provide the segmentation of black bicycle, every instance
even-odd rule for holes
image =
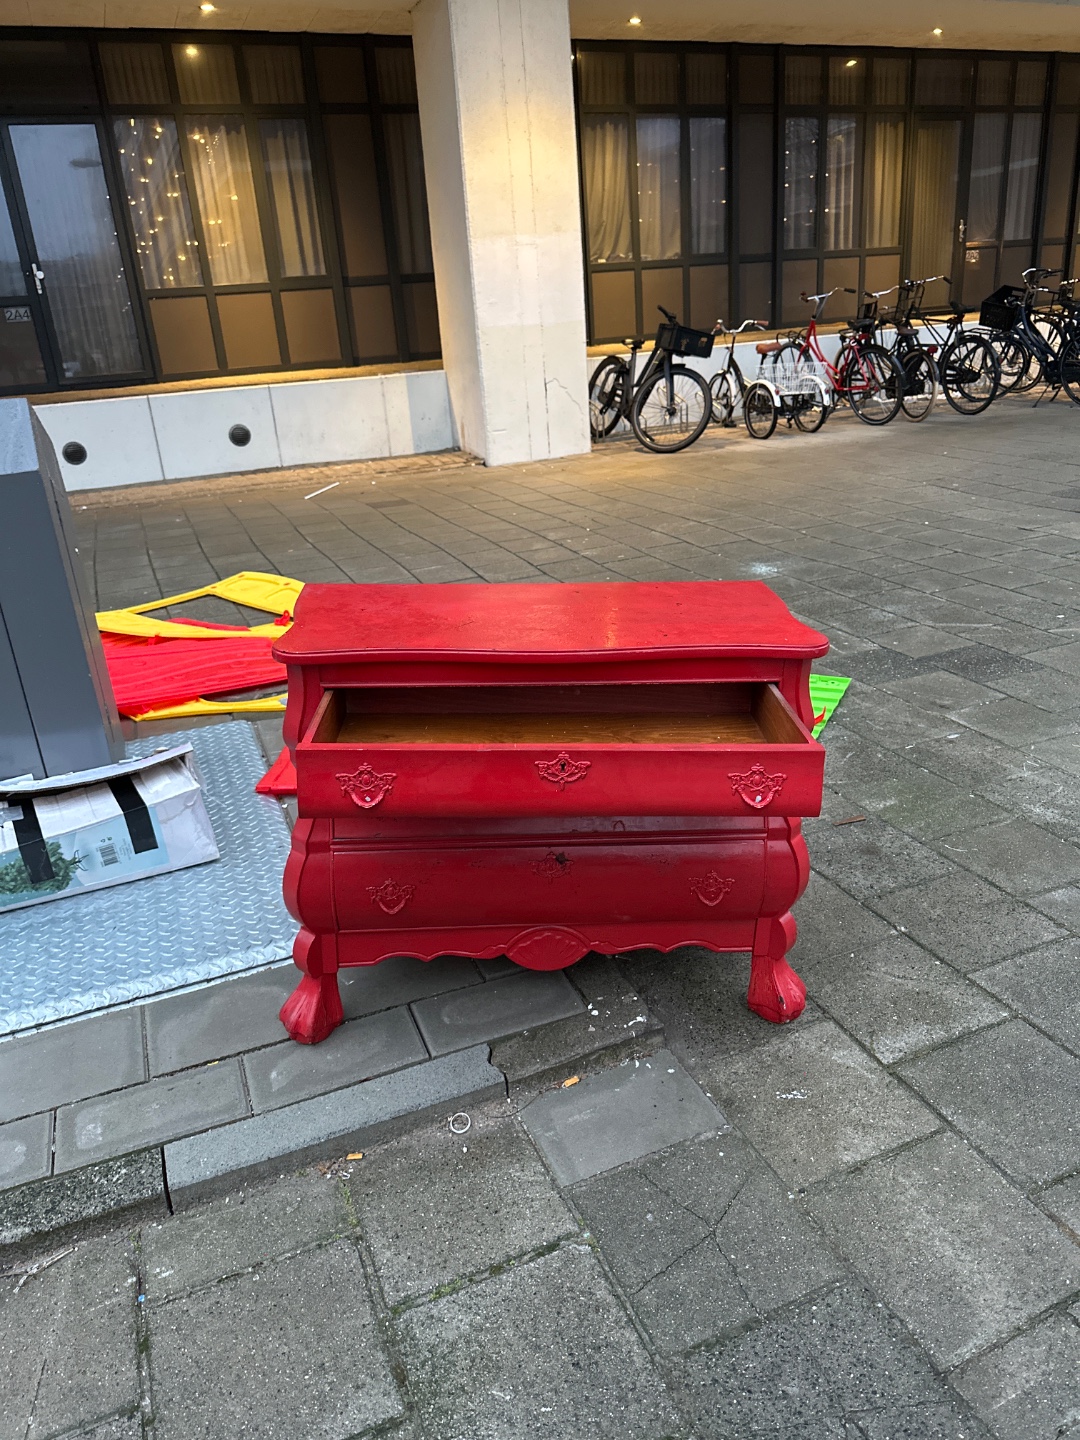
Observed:
[[[1009,354],[1027,357],[1016,362],[1022,378],[1035,373],[1037,383],[1040,378],[1054,398],[1062,389],[1071,401],[1080,405],[1080,307],[1069,307],[1048,331],[1041,322],[1045,319],[1045,312],[1033,311],[1034,297],[1044,288],[1040,282],[1061,271],[1032,267],[1022,273],[1026,290],[1012,299],[1000,290],[984,302],[980,312],[980,321],[1007,335]],[[1031,388],[1028,383],[1018,383],[1015,388]]]
[[[879,292],[865,292],[864,313],[877,319],[879,342],[894,355],[903,373],[901,393],[901,412],[908,420],[919,422],[931,413],[938,395],[940,374],[935,357],[939,346],[922,344],[919,330],[910,322],[916,296],[921,294],[918,283],[909,280]],[[897,300],[891,314],[880,314],[880,302],[895,291]]]
[[[715,423],[728,427],[735,425],[735,411],[743,404],[749,383],[744,376],[735,356],[735,346],[738,337],[749,330],[766,330],[766,323],[755,320],[746,320],[735,330],[729,332],[722,321],[718,320],[714,334],[731,338],[720,369],[715,373],[710,382],[712,398],[712,418]]]
[[[960,414],[975,415],[987,409],[997,395],[1001,377],[1001,366],[993,348],[985,336],[964,329],[965,309],[956,303],[924,310],[921,302],[926,286],[937,281],[952,283],[950,277],[942,275],[918,281],[907,281],[903,284],[911,289],[906,308],[906,322],[913,330],[915,321],[919,321],[922,332],[915,343],[927,351],[933,345],[944,394],[950,406]]]
[[[639,378],[635,378],[636,358],[644,343],[641,339],[626,341],[630,349],[629,361],[620,356],[605,356],[593,373],[589,385],[590,429],[595,441],[609,436],[621,420],[627,420],[641,445],[657,453],[675,453],[694,443],[706,429],[714,411],[708,382],[695,371],[674,362],[676,357],[709,358],[715,335],[680,325],[673,314],[657,306],[666,321],[658,327],[654,347]]]

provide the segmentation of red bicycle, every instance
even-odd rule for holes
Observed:
[[[835,397],[846,401],[860,420],[872,425],[886,425],[899,413],[904,395],[904,371],[891,352],[873,341],[877,321],[872,315],[853,319],[841,335],[841,345],[835,361],[830,361],[823,352],[817,338],[818,323],[828,300],[842,289],[845,293],[856,294],[850,287],[838,287],[824,294],[800,296],[803,301],[814,304],[815,308],[806,328],[775,343],[767,362],[779,369],[812,359],[820,364]]]

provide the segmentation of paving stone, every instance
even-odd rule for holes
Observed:
[[[42,1440],[123,1412],[135,1412],[139,1399],[134,1300],[135,1268],[131,1245],[125,1240],[82,1241],[66,1254],[61,1250],[47,1267],[24,1280],[18,1274],[0,1280],[0,1434],[7,1440]]]
[[[137,1010],[119,1010],[101,1016],[58,1025],[32,1035],[0,1042],[0,1122],[48,1110],[63,1104],[136,1083],[146,1077],[140,1014]]]
[[[0,1125],[0,1190],[44,1178],[51,1171],[52,1121],[51,1112]]]
[[[155,1403],[155,1434],[165,1440],[247,1440],[255,1436],[290,1435],[312,1440],[342,1440],[400,1417],[404,1409],[367,1292],[363,1268],[354,1245],[341,1241],[314,1252],[269,1263],[259,1269],[155,1308],[149,1314]]]
[[[56,1113],[55,1168],[56,1174],[115,1155],[122,1155],[234,1120],[249,1112],[237,1060],[229,1060],[171,1077],[162,1077],[106,1096],[63,1107]]]
[[[955,719],[971,728],[1026,751],[1035,743],[1076,729],[1075,717],[1070,715],[1062,716],[1013,697],[1001,699],[952,711]]]
[[[958,970],[966,973],[1063,935],[1063,930],[1023,902],[965,871],[958,870],[948,875],[908,889],[894,891],[874,899],[875,908],[894,924]]]
[[[1006,1017],[1005,1009],[903,935],[896,934],[852,956],[833,955],[802,961],[801,975],[820,1005],[884,1064],[889,1064]]]
[[[1027,895],[1057,888],[1080,877],[1080,850],[1023,819],[1015,818],[1006,823],[954,836],[954,852],[967,868],[983,876],[1010,893]]]
[[[954,868],[949,861],[908,836],[879,820],[871,818],[864,823],[839,827],[818,824],[809,832],[813,867],[858,899],[866,899],[901,887],[932,880]]]
[[[244,1055],[242,1061],[253,1109],[259,1113],[410,1066],[429,1057],[407,1007],[403,1007],[344,1023],[316,1047],[288,1041]]]
[[[516,975],[490,981],[485,984],[419,1001],[412,1008],[420,1033],[432,1055],[440,1055],[484,1041],[490,1041],[580,1013],[585,1009],[581,1000],[563,973],[524,971]]]
[[[968,643],[944,630],[918,625],[909,625],[893,630],[889,630],[877,636],[878,643],[885,647],[897,650],[915,660],[953,650]]]
[[[890,1407],[945,1401],[945,1388],[893,1318],[855,1285],[845,1284],[806,1300],[736,1338],[694,1354],[678,1368],[674,1387],[676,1396],[696,1427],[692,1433],[713,1436],[829,1437],[860,1433],[845,1430],[846,1421]]]
[[[1048,1211],[1061,1220],[1080,1236],[1080,1174],[1058,1184],[1041,1191],[1038,1196],[1038,1202]]]
[[[822,876],[812,872],[808,886],[796,907],[797,939],[788,958],[800,975],[804,965],[832,955],[858,955],[893,934],[893,927],[860,902],[853,899]]]
[[[607,1286],[598,1263],[585,1246],[563,1246],[553,1253],[404,1314],[400,1321],[403,1353],[410,1380],[410,1390],[426,1436],[498,1436],[500,1440],[544,1440],[548,1437],[588,1437],[592,1440],[657,1440],[683,1432],[660,1375]]]
[[[543,1246],[578,1230],[575,1220],[552,1184],[536,1151],[502,1102],[470,1111],[471,1126],[463,1136],[451,1132],[445,1118],[368,1153],[349,1181],[361,1231],[370,1250],[388,1303],[394,1305]]]
[[[805,1027],[801,1022],[777,1035],[772,1042],[724,1065],[712,1079],[711,1091],[783,1179],[793,1187],[800,1187],[934,1130],[940,1122],[848,1038],[832,1021],[822,1020]]]
[[[955,1135],[943,1133],[816,1186],[806,1198],[810,1209],[837,1246],[897,1314],[939,1367],[952,1366],[1003,1337],[1080,1286],[1080,1251],[1049,1220]]]
[[[284,1158],[297,1165],[310,1158],[362,1148],[429,1113],[506,1093],[502,1075],[488,1063],[486,1046],[475,1047],[252,1117],[164,1146],[165,1169],[173,1202],[184,1204],[235,1185],[237,1177],[280,1173]]]
[[[77,1440],[143,1440],[144,1433],[141,1418],[137,1415],[106,1421],[88,1431],[81,1431]]]
[[[462,957],[439,957],[431,961],[424,961],[411,957],[392,957],[373,966],[350,967],[339,971],[339,986],[345,1018],[352,1019],[478,984],[482,978],[475,963]],[[515,973],[518,968],[506,960],[501,973]],[[292,968],[293,984],[298,973]]]
[[[973,1360],[951,1376],[952,1383],[987,1423],[998,1440],[1041,1440],[1045,1437],[1062,1436],[1080,1420],[1080,1327],[1062,1315],[1054,1315],[993,1351]]]
[[[951,1400],[943,1403],[933,1403],[916,1406],[891,1408],[859,1415],[857,1435],[868,1440],[992,1440],[990,1432],[976,1419],[962,1402]]]
[[[629,1061],[584,1079],[576,1086],[543,1094],[523,1109],[521,1119],[561,1185],[569,1185],[698,1134],[726,1129],[728,1122],[669,1051],[659,1051],[647,1059]]]
[[[165,1214],[166,1206],[160,1149],[154,1148],[81,1168],[66,1174],[0,1191],[0,1246],[14,1244],[35,1235],[41,1235],[105,1215],[137,1211],[148,1214]]]
[[[1072,775],[1080,775],[1080,734],[1073,732],[1039,742],[1031,746],[1032,753],[1040,760]],[[1073,679],[1071,683],[1073,690],[1080,689]]]
[[[659,1350],[668,1355],[683,1353],[702,1343],[739,1329],[756,1317],[756,1312],[744,1292],[729,1261],[722,1253],[716,1240],[710,1235],[676,1259],[661,1273],[649,1281],[630,1297],[630,1304]]]
[[[1080,1150],[1080,1061],[1023,1022],[1015,1021],[957,1041],[953,1044],[899,1067],[903,1077],[975,1144],[1021,1182],[1045,1184],[1076,1169]],[[1015,1097],[1022,1097],[1022,1109],[1018,1114]]]
[[[196,990],[156,1001],[144,1007],[150,1075],[156,1076],[219,1059],[282,1040],[285,1032],[277,1013],[295,985],[298,971],[290,964],[229,981],[211,983]]]
[[[871,754],[864,758],[872,773],[869,779],[842,777],[840,782],[846,794],[857,802],[852,808],[874,817],[921,840],[928,840],[1007,819],[1009,811],[985,798],[946,781],[940,775],[890,755],[886,767]]]
[[[618,1280],[629,1292],[636,1292],[713,1234],[713,1224],[679,1204],[636,1166],[599,1175],[576,1185],[570,1193],[575,1206],[579,1209]],[[727,1287],[738,1292],[729,1267]],[[740,1295],[743,1310],[747,1309],[745,1298]]]
[[[1052,942],[977,973],[978,983],[1005,1001],[1015,1010],[1072,1051],[1080,1054],[1080,989],[1076,984],[1080,966],[1080,939]]]
[[[998,692],[968,680],[957,674],[939,670],[915,676],[904,680],[887,682],[882,688],[910,702],[927,708],[949,712],[965,707],[970,707],[998,699]]]
[[[1080,934],[1080,886],[1067,886],[1038,896],[1031,900],[1033,907],[1049,916],[1074,934]]]
[[[341,1184],[313,1170],[234,1192],[229,1196],[143,1227],[141,1235],[143,1285],[149,1301],[157,1302],[349,1233],[351,1228]]]

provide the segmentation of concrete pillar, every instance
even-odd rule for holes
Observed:
[[[461,446],[494,465],[581,453],[589,450],[583,265],[568,0],[420,0],[411,13],[443,357]]]

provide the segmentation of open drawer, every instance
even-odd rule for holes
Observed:
[[[406,816],[741,815],[816,815],[820,810],[824,754],[772,683],[366,687],[328,690],[295,752],[299,812],[306,817]]]

